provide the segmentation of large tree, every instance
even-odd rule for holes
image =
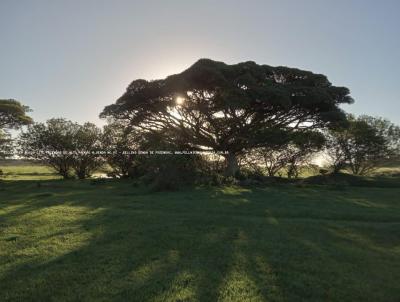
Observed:
[[[300,132],[329,126],[345,120],[345,114],[338,106],[343,103],[352,103],[348,88],[333,86],[324,75],[298,69],[285,67],[275,67],[248,62],[231,65],[206,59],[201,59],[182,73],[170,76],[162,80],[147,81],[141,79],[133,81],[128,87],[126,92],[114,103],[103,110],[100,117],[108,117],[129,122],[130,127],[151,132],[161,131],[170,134],[163,139],[177,137],[189,143],[193,148],[226,151],[227,174],[233,174],[238,170],[237,157],[247,150],[272,144],[275,137],[288,132]]]
[[[73,156],[72,167],[74,171],[76,176],[80,179],[84,179],[91,176],[95,171],[103,165],[104,161],[99,151],[101,151],[102,147],[102,131],[94,123],[87,122],[82,125],[75,126],[75,131],[73,135]]]

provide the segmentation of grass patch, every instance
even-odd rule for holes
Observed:
[[[44,165],[28,162],[23,161],[19,162],[14,160],[15,161],[0,161],[0,169],[3,173],[0,179],[13,180],[44,180],[59,179],[62,178],[53,171],[50,167]]]
[[[340,173],[336,174],[318,175],[309,177],[301,181],[300,184],[328,185],[334,187],[343,188],[347,186],[372,187],[389,188],[400,188],[400,175],[387,175],[387,174],[380,176],[360,176],[344,173]]]
[[[144,187],[133,187],[130,181],[105,181],[92,186],[90,181],[72,181],[50,180],[37,185],[37,181],[3,181],[0,193],[0,289],[2,301],[271,301],[400,301],[400,217],[399,188],[349,187],[344,190],[332,190],[327,187],[308,185],[304,187],[282,185],[265,188],[245,188],[237,187],[188,189],[178,192],[150,192]]]

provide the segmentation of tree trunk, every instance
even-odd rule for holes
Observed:
[[[341,164],[336,164],[338,165],[335,165],[334,164],[333,169],[332,173],[335,174],[339,174],[339,172],[343,169],[343,165]]]
[[[61,171],[60,174],[63,178],[64,179],[69,179],[69,175],[68,171]]]
[[[239,171],[239,167],[237,158],[236,154],[232,153],[229,153],[225,158],[226,161],[225,176],[231,176],[235,177],[236,175]]]
[[[79,180],[80,179],[85,179],[86,177],[86,175],[85,170],[78,170],[77,169],[76,174]]]

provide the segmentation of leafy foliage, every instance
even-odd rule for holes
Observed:
[[[83,179],[88,177],[100,167],[101,167],[104,161],[100,154],[95,154],[102,146],[101,138],[102,134],[101,130],[95,125],[91,123],[86,123],[81,126],[77,127],[73,137],[74,141],[73,142],[74,147],[72,167],[76,175],[79,179]]]
[[[73,154],[74,148],[73,141],[74,133],[77,131],[78,125],[61,118],[56,118],[48,120],[44,123],[36,123],[28,127],[27,131],[23,132],[20,136],[19,144],[24,155],[28,158],[40,160],[54,168],[57,172],[59,174],[65,178],[69,178],[71,176],[70,172],[73,162]]]
[[[369,173],[379,166],[398,154],[400,141],[400,128],[387,120],[364,115],[357,118],[350,115],[348,119],[349,123],[348,127],[336,129],[329,132],[327,136],[327,153],[330,157],[334,172],[338,172],[344,168],[349,167],[353,174],[362,175]]]
[[[249,149],[268,146],[275,143],[273,139],[288,132],[301,132],[312,129],[333,126],[345,120],[345,115],[337,105],[353,102],[347,88],[333,86],[324,75],[287,67],[274,67],[248,62],[233,65],[229,65],[207,59],[202,59],[180,74],[170,76],[162,80],[148,81],[140,79],[132,82],[125,93],[116,103],[106,107],[100,116],[126,121],[132,128],[147,132],[161,131],[169,136],[164,136],[163,140],[178,138],[189,144],[193,148],[207,148],[215,150],[227,151],[227,173],[233,175],[237,169],[237,156]],[[177,104],[178,97],[184,101]]]
[[[90,175],[101,163],[98,157],[90,153],[100,146],[100,138],[101,132],[94,124],[86,123],[83,126],[61,118],[47,120],[46,123],[36,123],[28,127],[28,131],[21,133],[19,143],[21,150],[27,158],[40,160],[54,168],[63,178],[71,178],[71,170],[74,170],[78,178],[84,178]]]
[[[137,171],[143,174],[144,181],[150,184],[155,191],[166,190],[172,190],[179,189],[181,186],[195,183],[198,178],[202,173],[204,164],[204,161],[202,157],[198,155],[193,155],[159,154],[152,154],[154,155],[140,156],[138,159]],[[187,150],[187,146],[185,143],[178,140],[172,141],[162,141],[164,134],[159,132],[153,132],[143,136],[139,147],[143,150],[156,150],[168,153],[169,151],[180,150]]]
[[[108,153],[105,157],[107,162],[113,170],[112,175],[123,178],[132,177],[134,173],[135,166],[137,163],[137,156],[126,151],[137,149],[140,138],[140,133],[130,131],[126,131],[127,126],[122,123],[117,121],[114,121],[104,126],[102,140],[104,148],[106,149]]]
[[[6,132],[0,129],[0,159],[3,159],[7,157],[12,151],[12,141],[10,136],[9,133]]]
[[[262,168],[267,172],[268,176],[273,177],[278,174],[282,175],[283,170],[286,170],[288,178],[297,178],[301,168],[309,163],[313,156],[323,148],[325,140],[321,132],[313,131],[305,131],[307,132],[294,133],[288,137],[281,137],[280,143],[266,147],[262,147],[251,150],[245,155],[245,163],[256,171]]]
[[[0,129],[9,128],[14,129],[18,128],[23,125],[28,125],[32,123],[32,118],[26,115],[30,110],[28,106],[23,105],[18,101],[12,99],[6,100],[0,99]]]
[[[9,129],[17,129],[22,126],[31,124],[33,122],[30,116],[25,115],[31,111],[28,106],[23,105],[19,102],[15,100],[10,99],[8,100],[0,99],[0,159],[5,157],[12,152],[14,146],[11,137],[7,131]]]

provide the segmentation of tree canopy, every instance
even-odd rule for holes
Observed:
[[[30,125],[33,121],[30,117],[26,115],[30,110],[28,106],[24,106],[19,102],[15,100],[11,99],[6,100],[4,99],[0,99],[0,158],[4,158],[8,156],[12,152],[13,146],[13,141],[10,134],[7,129],[17,129],[24,125]]]
[[[10,128],[14,129],[24,125],[32,124],[32,118],[26,115],[30,110],[28,106],[23,105],[18,101],[11,99],[5,100],[1,99],[0,102],[0,129],[5,128]]]
[[[231,65],[207,59],[201,59],[182,73],[170,76],[161,80],[148,81],[141,79],[133,81],[122,96],[113,104],[105,107],[100,117],[110,117],[114,119],[129,121],[130,127],[152,132],[161,130],[169,135],[164,139],[179,138],[186,141],[194,148],[205,148],[229,152],[234,164],[235,156],[248,149],[273,144],[275,139],[289,132],[297,132],[333,126],[346,120],[345,113],[339,108],[340,104],[353,102],[347,88],[333,86],[324,75],[289,67],[275,67],[248,62]]]
[[[85,178],[91,175],[102,163],[101,158],[91,153],[96,151],[101,148],[101,131],[98,127],[91,123],[87,123],[80,125],[71,121],[61,118],[48,119],[45,123],[36,123],[29,126],[27,130],[20,135],[19,140],[19,145],[25,157],[40,160],[50,166],[59,174],[65,178],[71,177],[71,170],[73,170],[78,178]]]
[[[12,153],[12,141],[9,133],[6,132],[1,129],[0,130],[0,159],[4,159],[5,158],[10,154]]]
[[[350,115],[348,117],[348,127],[331,130],[327,134],[327,153],[330,159],[334,172],[338,172],[342,169],[347,167],[355,174],[362,175],[370,172],[386,162],[390,161],[399,154],[400,146],[400,128],[387,120],[364,115],[357,117]]]

